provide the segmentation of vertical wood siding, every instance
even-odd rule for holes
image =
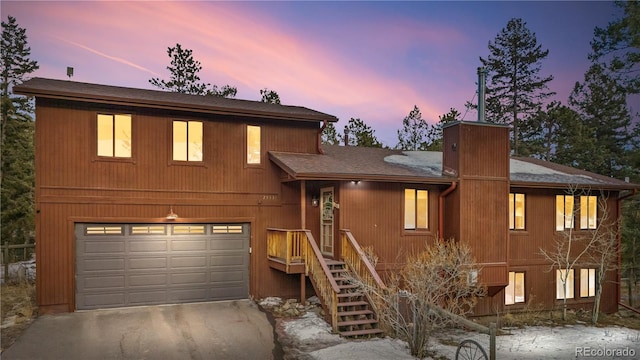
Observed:
[[[43,312],[74,311],[74,281],[75,267],[74,222],[164,222],[170,207],[179,215],[178,222],[250,222],[252,247],[250,293],[257,297],[298,293],[299,285],[286,275],[269,268],[266,255],[266,227],[300,227],[299,189],[288,189],[279,182],[279,171],[268,159],[268,150],[315,153],[318,124],[250,120],[238,117],[206,116],[191,114],[175,114],[122,107],[108,109],[84,104],[38,99],[36,114],[36,150],[37,270],[38,302]],[[96,158],[95,121],[97,112],[133,114],[132,136],[133,156],[130,160],[105,160]],[[175,119],[204,121],[204,154],[202,164],[177,164],[171,161],[171,123]],[[262,126],[262,165],[257,167],[245,166],[245,127],[247,123]]]

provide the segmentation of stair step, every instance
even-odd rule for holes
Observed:
[[[344,337],[352,337],[370,335],[378,335],[383,333],[382,329],[374,328],[372,329],[357,330],[340,332],[340,335]]]
[[[354,320],[338,322],[338,326],[348,326],[357,325],[374,324],[378,323],[378,320],[374,319],[362,319],[358,320]]]
[[[365,315],[369,315],[373,314],[373,311],[369,310],[354,310],[350,311],[339,311],[337,315],[340,316],[346,316]]]
[[[330,259],[325,259],[325,263],[330,266],[339,265],[345,265],[345,263],[344,262]]]
[[[360,297],[364,296],[364,294],[359,292],[355,292],[351,293],[341,293],[337,294],[337,298],[343,298],[356,297]]]
[[[351,302],[339,302],[337,303],[337,307],[360,306],[365,306],[369,304],[365,301],[353,301]]]
[[[341,289],[354,289],[359,287],[358,285],[352,284],[347,284],[343,285],[338,285],[338,288]]]
[[[337,269],[329,269],[332,274],[342,273],[346,273],[347,271],[347,269],[341,268]]]

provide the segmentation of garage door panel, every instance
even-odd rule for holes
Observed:
[[[160,286],[158,285],[164,286],[169,285],[168,281],[169,275],[165,273],[163,274],[150,274],[130,275],[127,277],[128,281],[128,285],[132,287],[139,287]]]
[[[221,266],[225,266],[244,265],[244,256],[240,255],[216,255],[210,257],[210,263],[212,267]]]
[[[125,253],[125,244],[124,240],[121,241],[93,241],[84,243],[84,248],[82,252],[85,256],[89,256],[98,254],[113,253]]]
[[[118,275],[116,276],[90,276],[83,278],[83,280],[77,282],[76,286],[78,286],[82,289],[88,290],[97,289],[104,289],[106,288],[122,290],[125,286],[125,275]]]
[[[93,224],[76,224],[76,308],[83,309],[144,305],[248,298],[249,244],[250,233],[248,224],[182,224],[178,225],[164,224],[109,225]]]
[[[99,271],[120,270],[124,269],[125,262],[125,258],[113,258],[103,259],[89,258],[81,259],[80,268],[86,271]]]
[[[132,270],[141,269],[145,270],[156,269],[166,269],[167,267],[168,261],[167,257],[135,257],[129,259],[129,264],[128,268]]]
[[[134,241],[129,241],[129,251],[133,253],[140,253],[161,252],[166,252],[168,247],[167,246],[167,240],[147,240],[141,241],[138,240]]]
[[[214,250],[243,250],[245,245],[242,238],[238,238],[234,239],[230,239],[210,240],[210,248]]]
[[[191,240],[179,239],[177,240],[173,240],[171,244],[171,249],[174,251],[199,251],[206,250],[207,241],[203,239],[201,240]]]

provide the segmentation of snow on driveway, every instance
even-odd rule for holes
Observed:
[[[580,325],[573,326],[553,327],[537,326],[511,330],[509,334],[498,336],[496,340],[497,359],[506,360],[561,359],[640,359],[640,331],[621,327],[595,327]],[[322,360],[351,359],[383,360],[390,359],[398,360],[412,359],[406,343],[392,338],[375,339],[364,341],[347,341],[334,334],[328,324],[314,313],[310,312],[299,318],[286,320],[285,330],[289,336],[298,340],[299,345],[311,342],[328,344],[324,348],[306,353],[311,359]],[[456,346],[443,344],[456,344],[465,339],[473,339],[480,343],[489,354],[489,335],[459,330],[451,330],[440,334],[432,342],[432,349],[437,355],[451,359],[455,358]]]

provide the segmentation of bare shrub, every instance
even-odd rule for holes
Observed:
[[[455,324],[456,320],[451,314],[463,316],[471,312],[477,301],[478,297],[484,295],[485,289],[473,280],[479,269],[474,267],[475,262],[467,245],[452,241],[439,240],[428,246],[421,252],[408,258],[406,263],[401,271],[390,276],[386,289],[368,288],[360,282],[375,307],[382,327],[388,333],[406,341],[413,356],[424,358],[429,354],[429,341],[433,332]]]

